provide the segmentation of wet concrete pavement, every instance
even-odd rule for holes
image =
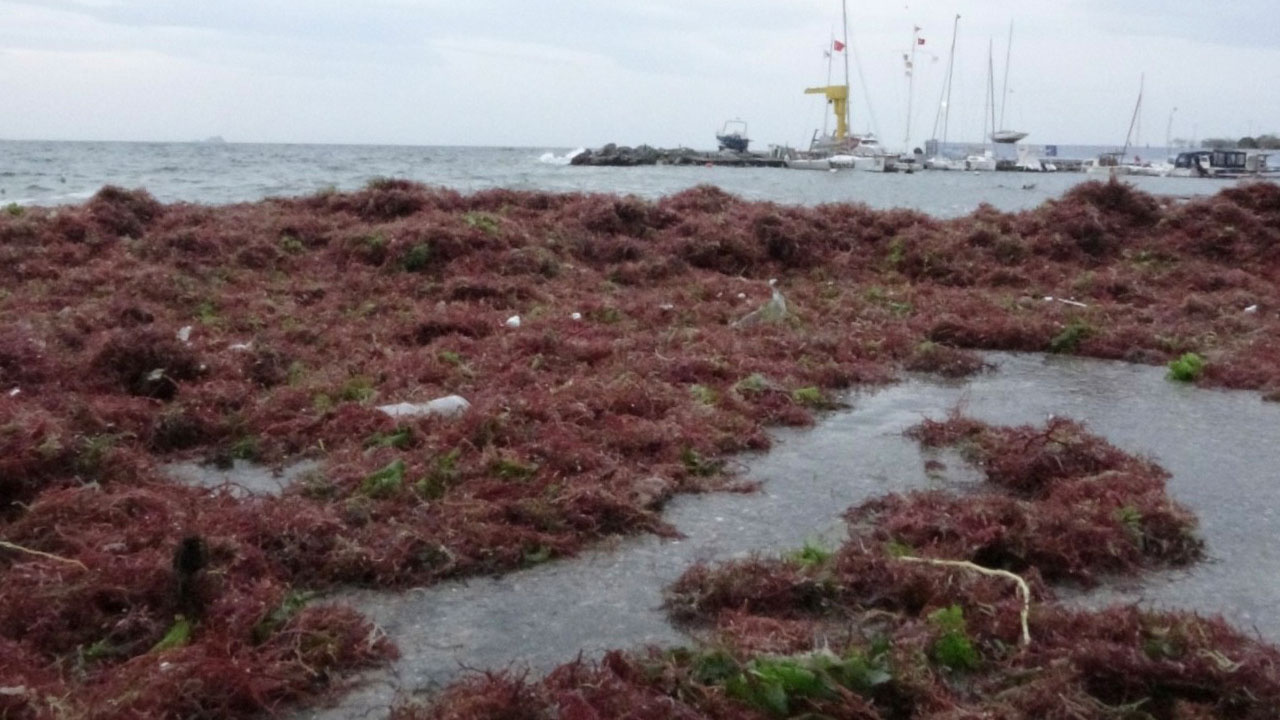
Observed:
[[[334,707],[306,712],[302,717],[382,717],[397,694],[428,692],[457,678],[465,669],[529,668],[536,673],[583,654],[590,658],[607,649],[686,643],[688,639],[670,625],[660,607],[663,588],[693,563],[793,549],[814,538],[835,546],[845,534],[839,515],[852,504],[890,492],[941,486],[964,491],[978,476],[947,455],[944,477],[925,473],[924,461],[938,456],[901,435],[924,416],[939,418],[959,404],[971,416],[997,424],[1042,423],[1050,414],[1075,418],[1127,451],[1150,456],[1172,472],[1171,494],[1198,514],[1210,559],[1192,568],[1121,579],[1088,593],[1064,593],[1070,602],[1088,605],[1142,601],[1145,605],[1216,613],[1271,642],[1280,642],[1280,546],[1274,540],[1280,530],[1280,404],[1262,402],[1256,393],[1201,390],[1166,381],[1163,368],[1037,355],[990,354],[998,369],[960,384],[915,377],[894,386],[852,394],[851,409],[827,415],[812,429],[777,431],[770,453],[740,458],[745,476],[765,480],[762,493],[681,496],[670,502],[664,516],[687,537],[677,541],[646,537],[622,539],[573,558],[494,578],[478,578],[404,592],[352,591],[332,598],[353,605],[379,625],[399,647],[403,656],[389,669],[372,673]]]

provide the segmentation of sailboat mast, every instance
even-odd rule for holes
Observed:
[[[1004,72],[1002,96],[1000,108],[999,129],[1001,130],[1006,129],[1005,120],[1005,109],[1007,102],[1008,80],[1013,30],[1013,21],[1011,21],[1006,49],[1006,63],[1004,68]],[[995,118],[993,113],[993,123]]]
[[[949,112],[951,108],[951,95],[953,76],[955,49],[958,30],[959,14],[957,14],[954,21],[953,28],[953,33],[950,50],[946,84],[945,99],[945,111],[943,117],[943,128],[942,139],[944,146],[947,141],[948,136],[949,116]]]
[[[939,140],[939,125],[942,126],[941,142],[945,144],[947,136],[947,125],[949,118],[950,94],[954,64],[954,53],[958,28],[959,13],[955,19],[947,69],[940,94],[938,108],[931,134],[931,140]],[[940,154],[941,145],[935,153]]]
[[[914,64],[918,42],[919,30],[919,26],[913,26],[913,31],[911,43],[910,59],[907,62],[908,92],[907,99],[906,129],[904,139],[905,151],[910,153],[910,144],[912,117],[912,109],[914,78]]]
[[[834,31],[831,32],[831,40],[827,46],[825,54],[828,61],[827,76],[827,80],[826,84],[830,86],[832,78],[833,58],[834,35]]]
[[[989,38],[988,67],[989,68],[986,98],[984,98],[984,106],[989,99],[989,109],[992,126],[995,122],[994,76],[993,61],[993,43]],[[995,138],[989,138],[987,131],[987,122],[988,108],[984,107],[984,124],[983,128],[984,148],[988,140]],[[994,135],[994,126],[991,134]]]
[[[1140,77],[1140,90],[1126,138],[1124,147],[1122,151],[1121,160],[1126,155],[1131,142],[1133,131],[1139,115],[1142,101],[1145,82],[1145,72]]]
[[[831,33],[830,41],[826,47],[825,54],[828,61],[826,84],[827,86],[831,85],[832,76],[834,44],[834,28]],[[822,135],[825,136],[828,134],[828,125],[829,119],[828,115],[824,110],[823,117],[823,122]]]
[[[842,0],[842,22],[843,40],[844,48],[843,52],[844,68],[844,83],[847,94],[849,86],[849,51],[847,9],[847,0]],[[845,127],[851,127],[851,114],[849,110],[848,104],[846,101],[845,110]]]

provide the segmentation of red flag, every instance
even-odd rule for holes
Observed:
[[[834,51],[839,52],[843,51],[845,47],[844,43],[838,40],[833,40],[833,47]]]

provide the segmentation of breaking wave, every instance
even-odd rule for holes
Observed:
[[[561,156],[558,156],[552,152],[547,152],[538,157],[541,163],[553,165],[569,165],[574,157],[586,151],[585,148],[580,147]]]

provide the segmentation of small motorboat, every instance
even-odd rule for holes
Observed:
[[[964,161],[964,168],[966,171],[979,172],[993,172],[997,170],[997,160],[994,155],[989,149],[982,152],[969,154]]]

